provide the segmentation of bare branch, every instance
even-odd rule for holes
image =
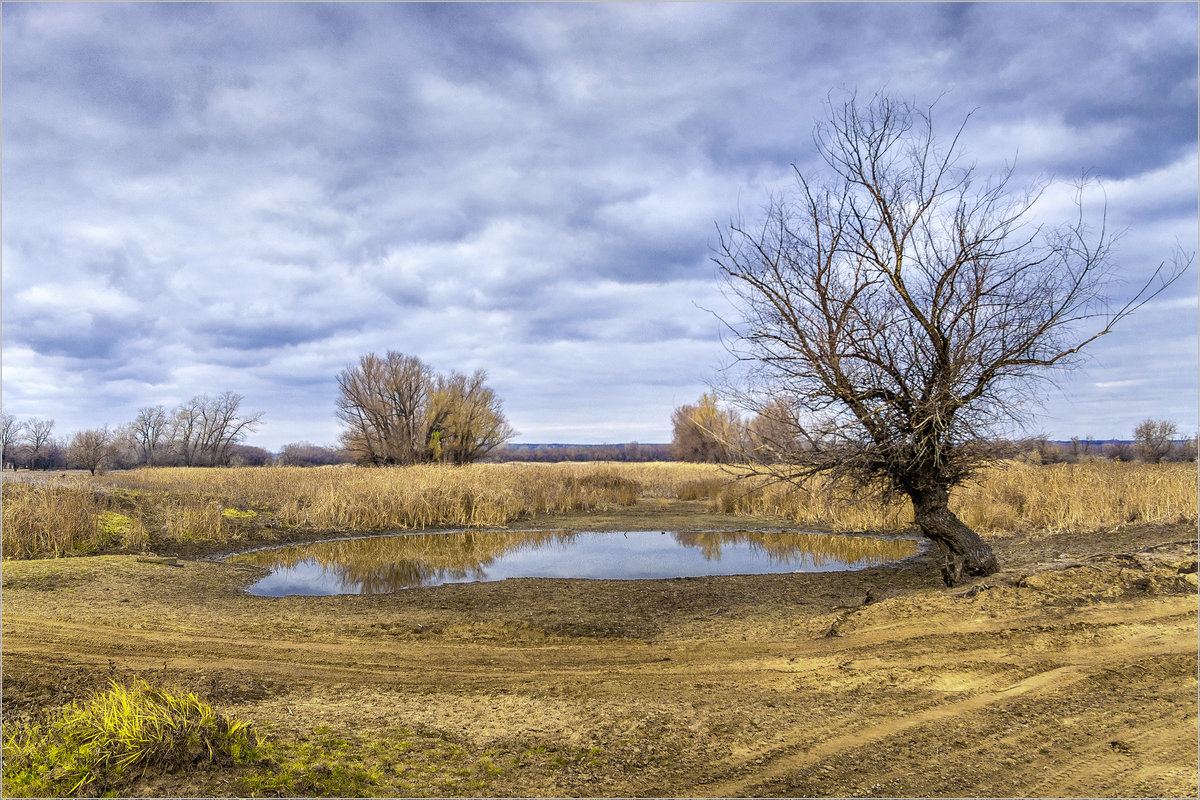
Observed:
[[[827,174],[805,174],[797,169],[793,193],[771,199],[760,227],[734,224],[721,232],[715,259],[740,318],[727,322],[745,375],[733,398],[755,416],[745,454],[756,473],[799,483],[820,471],[857,486],[907,494],[923,530],[948,552],[947,580],[995,566],[990,550],[947,510],[949,491],[998,454],[991,446],[1006,424],[1028,417],[1033,388],[1158,295],[1191,266],[1192,257],[1177,251],[1131,298],[1114,307],[1108,294],[1115,268],[1106,207],[1093,216],[1083,203],[1084,181],[1077,186],[1075,219],[1054,227],[1037,216],[1045,183],[1018,192],[1010,188],[1013,166],[985,181],[961,157],[965,119],[943,146],[935,136],[931,110],[878,94],[864,106],[852,96],[841,105],[829,104],[830,119],[817,127],[813,138]]]

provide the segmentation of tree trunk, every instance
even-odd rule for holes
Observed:
[[[970,528],[958,519],[948,508],[949,489],[938,488],[931,491],[912,495],[915,520],[924,535],[935,543],[942,555],[942,577],[947,586],[956,586],[968,577],[992,575],[1000,569],[992,548]]]

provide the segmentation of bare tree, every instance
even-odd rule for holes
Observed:
[[[211,465],[229,466],[232,449],[240,444],[246,435],[256,429],[264,417],[263,412],[243,413],[241,407],[244,396],[230,391],[226,391],[214,398],[204,396],[202,405],[203,431],[201,447]]]
[[[47,468],[49,453],[54,443],[52,436],[55,423],[54,419],[46,419],[36,417],[28,419],[24,427],[22,443],[28,452],[27,456],[30,468]]]
[[[172,449],[185,466],[209,466],[228,465],[232,446],[240,443],[246,434],[256,429],[263,419],[263,412],[245,413],[241,412],[242,395],[227,391],[214,398],[205,394],[197,395],[176,407],[169,421],[169,440]]]
[[[1170,454],[1173,448],[1173,440],[1178,431],[1177,426],[1173,421],[1147,419],[1137,425],[1134,431],[1134,437],[1141,459],[1149,463],[1159,463]]]
[[[136,450],[139,462],[151,466],[161,462],[169,443],[170,423],[166,409],[161,405],[140,408],[134,420],[129,426],[128,434]]]
[[[783,404],[789,409],[793,444],[760,471],[776,479],[800,483],[821,472],[838,484],[909,497],[918,527],[941,551],[943,580],[953,586],[966,576],[993,574],[999,567],[990,546],[948,509],[950,491],[998,453],[990,444],[1007,425],[1024,422],[1036,380],[1075,362],[1077,353],[1173,281],[1191,262],[1178,256],[1125,304],[1110,307],[1106,294],[1112,267],[1109,232],[1084,222],[1082,186],[1077,197],[1079,216],[1056,228],[1035,223],[1039,190],[1016,192],[1009,187],[1012,171],[987,179],[961,160],[959,141],[965,120],[944,146],[935,136],[931,111],[885,96],[830,106],[829,121],[816,127],[815,144],[827,177],[795,172],[795,192],[773,199],[759,228],[733,223],[721,235],[715,260],[738,312],[730,348],[747,369],[738,385],[741,401],[753,411]]]
[[[0,415],[2,419],[2,428],[0,428],[0,465],[6,467],[11,463],[15,463],[15,452],[24,434],[25,425],[13,415],[5,412]]]
[[[185,466],[197,465],[199,453],[199,442],[202,435],[202,397],[198,395],[185,402],[181,403],[173,409],[169,422],[169,437],[170,449],[175,458],[174,464],[181,463]]]
[[[79,431],[74,434],[67,449],[67,456],[70,462],[83,469],[88,469],[93,476],[98,470],[103,471],[111,458],[113,438],[107,426],[103,427]]]
[[[797,438],[798,423],[795,413],[795,409],[782,399],[774,399],[760,405],[749,424],[748,443],[752,450],[750,461],[762,464],[777,464],[789,460],[795,452],[803,448],[803,442]]]
[[[362,356],[357,366],[348,367],[340,372],[337,377],[340,393],[337,415],[348,427],[343,436],[343,444],[358,462],[379,465],[392,464],[409,465],[425,459],[428,429],[426,415],[433,378],[432,370],[418,358],[389,350],[383,359],[373,353]]]

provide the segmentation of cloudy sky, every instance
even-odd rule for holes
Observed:
[[[725,357],[716,316],[724,307],[711,260],[716,224],[757,213],[769,192],[788,183],[792,166],[813,167],[812,128],[830,91],[889,92],[937,105],[939,119],[952,126],[974,108],[963,146],[986,172],[1017,158],[1019,180],[1073,179],[1086,169],[1104,181],[1110,225],[1124,231],[1116,263],[1128,290],[1180,245],[1191,253],[1197,240],[1197,8],[1195,4],[470,4],[46,4],[3,5],[3,401],[7,413],[56,418],[59,432],[131,420],[139,407],[232,389],[267,420],[248,442],[273,449],[292,441],[334,442],[335,373],[365,353],[394,349],[419,356],[439,370],[485,368],[523,442],[669,441],[672,407],[696,399]],[[1064,378],[1031,425],[1053,437],[1127,437],[1141,418],[1170,417],[1191,434],[1197,419],[1196,269],[1094,348],[1085,369]]]

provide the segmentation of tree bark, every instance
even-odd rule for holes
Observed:
[[[969,527],[959,520],[948,508],[948,489],[939,488],[912,497],[916,522],[925,536],[936,544],[942,556],[942,577],[947,586],[954,587],[970,577],[991,575],[999,570],[998,562],[990,546]]]

